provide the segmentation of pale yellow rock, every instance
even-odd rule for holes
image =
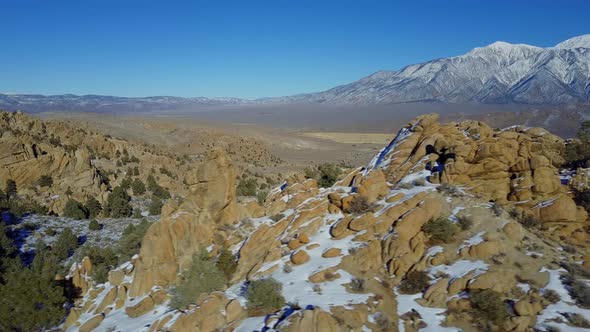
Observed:
[[[116,286],[117,286],[121,285],[123,281],[125,276],[125,272],[122,270],[112,270],[108,272],[108,281],[112,284]]]
[[[336,257],[341,255],[341,249],[339,248],[331,248],[322,253],[322,257],[325,258],[329,258]]]
[[[81,332],[88,332],[92,331],[97,328],[104,319],[104,317],[101,313],[92,317],[87,320],[79,327],[78,331]]]
[[[155,303],[151,296],[145,296],[145,297],[141,299],[137,302],[131,306],[125,307],[125,312],[129,317],[134,318],[139,317],[147,313],[153,309],[155,305]]]
[[[296,265],[300,265],[306,263],[310,258],[306,251],[304,250],[299,250],[292,254],[290,259],[292,263]]]

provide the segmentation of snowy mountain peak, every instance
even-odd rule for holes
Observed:
[[[517,52],[521,53],[525,51],[538,51],[542,50],[542,48],[529,45],[525,44],[513,44],[501,41],[497,41],[489,45],[482,47],[475,48],[467,54],[482,54],[495,53],[508,54]]]
[[[458,103],[481,103],[568,104],[590,104],[590,34],[570,39],[558,45],[560,49],[552,48],[543,48],[525,44],[515,44],[499,41],[486,46],[476,48],[465,54],[406,66],[396,71],[380,71],[354,82],[320,92],[264,100],[265,102],[288,103],[374,104],[429,102]]]
[[[567,40],[556,45],[555,48],[565,49],[584,48],[590,48],[590,34],[586,34],[588,35],[583,35],[571,38]]]

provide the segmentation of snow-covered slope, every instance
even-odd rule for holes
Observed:
[[[415,102],[440,102],[461,103],[465,102],[488,103],[506,103],[510,102],[539,104],[587,103],[590,99],[590,35],[584,35],[567,40],[551,48],[543,48],[522,44],[511,44],[503,42],[496,42],[487,46],[476,48],[461,56],[437,59],[432,61],[407,66],[397,71],[380,71],[358,81],[317,93],[303,94],[287,97],[266,99],[267,102],[302,103],[356,103],[361,104]]]

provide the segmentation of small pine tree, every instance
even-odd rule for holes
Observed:
[[[92,231],[97,231],[101,229],[101,226],[96,219],[92,219],[89,224],[88,228]]]
[[[7,197],[3,190],[2,189],[0,189],[0,208],[6,208],[6,205]]]
[[[102,206],[101,205],[94,197],[90,196],[87,200],[84,206],[88,214],[88,218],[95,218],[99,216],[102,210]]]
[[[590,121],[586,121],[582,122],[578,131],[576,135],[578,139],[579,139],[584,142],[589,142],[590,140]]]
[[[458,230],[458,227],[454,224],[446,217],[441,217],[434,219],[432,219],[422,226],[422,230],[428,235],[431,242],[434,243],[448,243],[453,241],[454,237]]]
[[[52,251],[60,261],[67,258],[73,253],[73,250],[77,248],[78,244],[78,239],[76,235],[72,231],[70,228],[65,228],[52,246]]]
[[[245,297],[246,297],[248,303],[247,305],[249,310],[254,315],[271,313],[276,311],[285,305],[285,300],[281,293],[282,293],[282,284],[271,277],[266,279],[262,279],[251,281],[247,288]]]
[[[232,277],[237,267],[237,261],[235,255],[225,247],[221,249],[218,259],[217,258],[216,267],[224,273],[228,280]]]
[[[340,168],[335,165],[330,163],[319,165],[318,169],[319,175],[318,184],[322,187],[331,187],[335,183],[342,172]]]
[[[144,218],[140,223],[136,225],[130,224],[124,230],[118,245],[118,250],[120,254],[119,261],[122,262],[129,260],[132,256],[138,253],[141,247],[141,243],[145,234],[150,226],[150,223]]]
[[[146,188],[143,182],[138,178],[137,178],[132,182],[131,187],[135,196],[140,196],[146,193]]]
[[[83,205],[74,199],[70,198],[66,203],[63,214],[64,217],[75,219],[79,220],[88,218],[87,217],[87,213]]]
[[[126,191],[120,186],[114,188],[107,198],[107,203],[105,207],[105,214],[110,217],[115,218],[119,218],[128,217],[132,215],[133,209],[129,203],[130,198]]]
[[[47,175],[43,175],[39,178],[38,183],[38,185],[41,187],[51,187],[53,184],[53,180],[51,176]]]
[[[16,196],[17,192],[17,186],[15,181],[11,179],[8,179],[6,182],[6,194],[8,199],[14,198]]]
[[[129,177],[124,178],[121,183],[120,187],[121,187],[125,190],[131,189],[130,188],[132,184],[132,180],[131,177],[127,176]]]
[[[154,194],[153,196],[152,194],[152,199],[150,204],[148,208],[150,215],[159,215],[161,214],[161,210],[163,206],[163,203],[161,199]]]
[[[182,282],[173,290],[173,294],[170,306],[177,309],[184,308],[195,301],[202,293],[209,293],[213,291],[220,290],[224,287],[227,281],[225,274],[219,270],[213,261],[208,257],[206,252],[199,254],[195,254],[191,267],[181,275]]]
[[[257,183],[256,179],[252,178],[243,178],[238,184],[236,188],[236,194],[239,196],[256,196],[257,188]]]

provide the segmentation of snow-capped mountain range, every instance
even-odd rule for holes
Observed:
[[[548,49],[524,44],[513,44],[497,42],[484,47],[478,47],[463,55],[410,65],[396,71],[380,71],[354,82],[321,92],[251,100],[235,98],[209,98],[155,97],[135,98],[89,95],[82,96],[70,95],[45,96],[41,95],[0,94],[0,109],[21,109],[31,111],[54,110],[99,111],[126,110],[152,110],[185,109],[198,106],[257,104],[294,104],[298,103],[357,104],[378,104],[420,102],[466,103],[507,103],[538,104],[590,104],[590,34],[571,38]]]
[[[565,104],[590,102],[590,35],[584,35],[567,40],[551,48],[543,48],[522,44],[511,44],[503,42],[497,42],[484,47],[476,48],[461,56],[437,59],[432,61],[407,66],[397,71],[380,71],[352,83],[336,87],[322,92],[285,97],[268,99],[268,101],[294,103],[302,102],[349,103],[375,104],[412,102],[485,103]]]

